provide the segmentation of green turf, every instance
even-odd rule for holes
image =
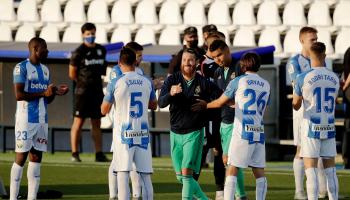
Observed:
[[[58,153],[54,154],[45,154],[43,160],[40,191],[44,191],[48,189],[58,190],[64,193],[63,199],[93,199],[97,200],[108,199],[108,188],[107,173],[109,164],[105,163],[94,163],[94,154],[82,154],[83,163],[70,163],[70,153]],[[286,162],[276,162],[272,163],[268,163],[267,174],[268,186],[267,199],[272,200],[276,200],[293,199],[294,189],[294,181],[290,163]],[[170,158],[153,158],[153,164],[155,171],[152,177],[155,195],[155,199],[164,200],[181,199],[181,186],[176,179],[171,164]],[[12,151],[6,154],[0,153],[0,176],[4,182],[7,190],[9,185],[10,169],[15,155]],[[215,194],[215,186],[212,168],[204,170],[200,178],[200,185],[209,197],[214,198]],[[350,170],[338,170],[340,193],[343,196],[350,196]],[[250,199],[255,199],[255,182],[248,168],[245,172],[246,182],[246,188]],[[27,188],[26,169],[23,174],[21,193],[26,193]]]

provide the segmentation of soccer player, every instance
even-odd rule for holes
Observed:
[[[135,72],[135,68],[136,56],[134,51],[128,48],[123,48],[120,53],[119,65],[124,74],[112,80],[107,87],[107,93],[104,98],[101,108],[102,114],[107,114],[114,104],[113,149],[114,170],[118,172],[118,199],[123,200],[130,199],[129,180],[129,171],[133,170],[132,164],[135,163],[136,170],[140,175],[144,190],[142,199],[153,199],[153,188],[150,175],[153,171],[152,166],[152,154],[150,146],[150,140],[148,120],[148,108],[154,110],[158,107],[152,83],[149,79]]]
[[[246,71],[244,75],[239,76],[231,81],[226,88],[225,92],[217,99],[207,104],[207,103],[201,100],[191,108],[195,111],[205,108],[218,108],[223,106],[228,103],[235,106],[235,115],[233,127],[234,127],[230,144],[228,155],[226,178],[224,192],[224,200],[230,200],[234,199],[234,195],[236,190],[237,178],[240,168],[246,168],[250,166],[256,179],[256,199],[262,200],[266,198],[267,185],[267,181],[264,173],[264,169],[266,165],[265,154],[265,137],[263,121],[264,113],[269,100],[270,92],[270,87],[269,83],[257,74],[260,67],[260,57],[255,53],[247,53],[240,59],[240,64],[242,71]],[[210,49],[215,48],[212,43]]]
[[[326,47],[322,42],[317,42],[311,45],[309,54],[310,56],[312,69],[297,76],[294,87],[293,102],[293,109],[298,110],[303,107],[304,118],[301,122],[301,143],[300,156],[303,158],[305,167],[307,191],[307,196],[309,200],[318,200],[318,171],[317,167],[319,158],[322,158],[326,178],[328,194],[329,199],[334,200],[338,200],[338,189],[339,189],[335,166],[336,146],[335,136],[336,132],[335,127],[335,118],[334,114],[335,104],[339,88],[339,80],[336,74],[326,68],[324,64],[326,55],[325,52]]]
[[[209,46],[208,42],[207,41],[208,36],[212,33],[215,32],[217,32],[218,31],[216,26],[213,24],[209,24],[202,27],[202,32],[204,43],[202,47],[205,51],[207,51]]]
[[[195,112],[191,111],[192,104],[196,102],[196,99],[202,99],[209,101],[211,97],[216,97],[220,95],[222,91],[214,84],[207,80],[196,72],[196,67],[198,63],[198,56],[195,50],[191,48],[187,48],[183,50],[181,65],[181,71],[173,74],[165,80],[160,93],[159,101],[159,105],[162,109],[170,104],[170,122],[171,128],[170,132],[171,152],[172,163],[175,170],[177,179],[183,184],[182,191],[182,199],[192,200],[193,196],[199,199],[204,200],[208,199],[201,189],[198,183],[193,177],[194,173],[199,173],[201,161],[201,156],[203,147],[204,137],[203,128],[208,120],[205,112]]]
[[[56,95],[65,95],[68,91],[68,87],[64,86],[56,87],[51,83],[49,70],[47,66],[41,64],[42,60],[46,59],[48,54],[47,45],[44,39],[35,37],[28,42],[29,54],[29,58],[16,65],[13,72],[14,86],[17,103],[16,115],[15,132],[16,143],[15,147],[16,157],[11,169],[10,192],[10,200],[16,200],[18,195],[24,165],[29,154],[29,162],[27,171],[28,185],[28,199],[32,200],[36,199],[40,181],[40,171],[42,156],[42,152],[47,152],[48,134],[48,126],[47,105],[53,101]]]
[[[309,57],[311,45],[317,41],[317,30],[311,27],[304,27],[300,29],[299,35],[299,39],[302,46],[302,50],[301,53],[294,56],[288,61],[287,66],[289,75],[294,86],[297,75],[310,70],[310,61]],[[293,109],[293,131],[294,145],[297,146],[296,153],[293,162],[293,166],[295,181],[295,194],[294,199],[307,199],[304,189],[303,185],[304,179],[304,165],[303,160],[300,156],[300,134],[300,125],[303,118],[303,107],[297,111]],[[325,180],[325,176],[323,170],[319,170],[320,192],[320,197],[324,198],[327,192]],[[318,167],[322,168],[322,162],[321,160]]]
[[[220,66],[216,71],[214,77],[215,82],[221,90],[225,90],[230,82],[230,81],[244,73],[240,68],[233,64],[231,54],[229,48],[226,43],[222,40],[215,40],[210,44],[209,49],[210,54],[213,58],[218,66]],[[224,164],[227,165],[228,155],[228,151],[232,135],[233,128],[233,124],[235,113],[235,109],[225,104],[221,109],[221,116],[220,133],[222,149],[222,159]],[[243,169],[239,168],[237,176],[236,195],[236,199],[242,199],[242,200],[247,198],[244,188],[244,178]],[[240,154],[237,151],[236,154]]]
[[[101,115],[100,106],[102,102],[103,98],[102,82],[101,75],[106,75],[106,67],[107,65],[105,60],[106,52],[105,48],[95,42],[96,26],[91,23],[85,23],[81,28],[81,30],[84,42],[72,53],[69,66],[69,76],[76,84],[74,103],[74,117],[71,129],[71,134],[72,162],[81,162],[78,149],[78,145],[81,137],[81,130],[86,118],[90,118],[92,130],[92,136],[95,146],[96,153],[95,158],[95,162],[105,162],[109,161],[102,151],[102,136],[100,128],[101,120],[100,121]]]

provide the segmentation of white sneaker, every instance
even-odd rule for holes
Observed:
[[[224,191],[216,191],[216,193],[215,200],[224,200]]]
[[[319,192],[318,198],[322,199],[326,199],[324,198],[328,197],[328,192],[327,191],[325,192]]]
[[[306,191],[298,191],[300,192],[296,192],[294,196],[294,199],[301,200],[307,200],[307,196],[305,192]]]

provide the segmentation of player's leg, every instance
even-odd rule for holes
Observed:
[[[306,178],[307,178],[306,182],[307,194],[308,200],[317,200],[318,198],[319,189],[318,186],[318,170],[317,168],[318,158],[308,158],[304,157],[303,159],[304,161]]]
[[[323,163],[321,157],[318,161],[318,179],[319,183],[318,181],[319,187],[319,198],[325,198],[327,194],[327,184],[326,175],[324,169]]]
[[[141,191],[142,185],[140,181],[140,175],[136,170],[136,166],[134,166],[135,164],[133,163],[133,169],[134,170],[130,171],[130,178],[132,185],[132,197],[137,199],[141,197]]]
[[[111,200],[113,199],[117,199],[118,191],[117,173],[118,172],[114,170],[114,159],[113,159],[109,167],[108,173],[109,189],[109,196]]]
[[[16,200],[19,192],[20,184],[22,178],[23,168],[23,167],[25,163],[29,152],[16,152],[15,162],[13,164],[11,169],[10,180],[10,200]]]
[[[226,177],[224,189],[224,199],[226,200],[230,200],[234,199],[234,198],[236,191],[237,180],[238,168],[232,165],[229,165],[227,168],[226,173]]]
[[[117,175],[118,185],[118,200],[129,200],[130,198],[129,178],[129,171],[118,171],[118,177]]]
[[[214,151],[214,174],[216,186],[216,192],[215,199],[219,200],[223,200],[224,192],[223,193],[224,188],[225,176],[225,167],[223,163],[222,156],[222,151],[221,147],[215,147],[213,153]]]
[[[95,161],[100,162],[107,162],[109,161],[105,155],[102,151],[102,133],[100,128],[101,122],[100,118],[91,118],[92,132],[92,136],[95,146],[95,153],[96,151]]]
[[[254,176],[256,180],[256,199],[259,200],[264,200],[266,198],[267,188],[267,180],[264,173],[264,168],[255,168],[253,167],[252,169]]]
[[[75,116],[73,120],[73,123],[71,129],[71,143],[72,161],[75,162],[81,162],[79,155],[79,151],[78,149],[81,138],[81,130],[85,120],[85,118],[80,118],[82,117]]]
[[[32,148],[29,153],[29,162],[27,171],[28,185],[28,200],[35,200],[36,198],[40,183],[40,177],[41,173],[40,172],[42,156],[42,151],[37,150],[33,148]]]
[[[323,158],[323,165],[325,169],[324,170],[326,175],[328,194],[328,199],[332,200],[336,200],[338,199],[339,187],[338,179],[336,174],[335,161],[334,157],[330,157],[332,158]]]
[[[153,187],[151,179],[151,174],[149,173],[142,173],[142,171],[139,175],[140,183],[142,186],[142,199],[145,200],[153,200]]]

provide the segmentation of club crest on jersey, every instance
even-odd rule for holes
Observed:
[[[20,73],[20,66],[17,65],[14,70],[14,75],[19,75]]]
[[[200,86],[197,86],[195,89],[195,94],[193,95],[198,96],[199,96],[199,95],[201,91]]]

